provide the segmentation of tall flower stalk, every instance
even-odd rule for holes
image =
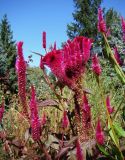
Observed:
[[[109,113],[112,114],[114,112],[114,108],[111,106],[109,94],[106,98],[106,105]]]
[[[31,89],[31,93],[30,106],[29,104],[30,108],[30,112],[31,112],[30,118],[31,124],[32,133],[32,137],[34,140],[35,141],[39,141],[40,140],[41,132],[41,126],[39,118],[37,105],[36,98],[36,94],[34,86],[32,86]]]
[[[82,75],[85,71],[85,66],[90,57],[90,51],[92,44],[93,41],[91,39],[84,37],[80,36],[75,38],[71,41],[69,39],[65,45],[64,45],[62,49],[58,50],[57,51],[55,47],[49,52],[41,59],[42,61],[41,63],[48,66],[61,83],[62,83],[70,88],[74,93],[75,110],[75,114],[77,125],[77,127],[78,133],[80,137],[80,141],[84,141],[88,139],[89,138],[88,133],[86,126],[86,123],[85,114],[88,114],[84,111],[83,106],[83,88],[81,84],[81,79]]]
[[[97,56],[97,54],[95,54],[92,58],[92,69],[94,73],[98,76],[101,75],[102,71],[101,66],[99,62],[99,60]]]
[[[82,153],[82,148],[81,148],[79,140],[77,140],[76,143],[76,159],[79,160],[84,160],[83,151]]]
[[[106,51],[108,52],[104,52],[108,58],[108,59],[113,65],[115,69],[117,74],[118,74],[118,76],[124,85],[125,83],[125,75],[116,59],[114,54],[113,53],[113,52],[109,44],[108,40],[106,36],[106,25],[105,21],[103,17],[102,11],[99,7],[98,14],[98,31],[101,32],[104,38],[105,43],[106,47]]]
[[[108,52],[104,52],[106,55],[109,61],[111,62],[115,69],[118,76],[123,84],[125,84],[125,75],[122,70],[122,69],[117,61],[109,44],[108,39],[107,39],[105,30],[103,30],[103,27],[105,28],[106,25],[104,20],[103,17],[102,12],[99,8],[98,14],[99,15],[97,16],[102,18],[98,18],[98,24],[102,24],[100,23],[103,22],[103,25],[102,29],[99,29],[98,27],[99,32],[101,32],[104,38],[105,43],[106,47],[106,51]],[[111,131],[109,132],[111,136],[111,137],[119,151],[121,158],[122,160],[123,158],[123,156],[121,150],[120,151],[119,141],[114,129],[112,120],[110,116],[109,109],[107,106],[104,95],[103,96],[103,92],[101,92],[101,96],[103,101],[104,106],[105,106],[107,117],[108,122],[108,126]],[[100,90],[102,91],[101,84],[99,83]]]
[[[102,10],[100,7],[98,10],[98,26],[97,27],[99,32],[101,32],[105,34],[106,34],[107,29],[106,28],[106,23],[103,17]]]
[[[0,122],[1,124],[2,120],[5,108],[4,110],[4,100],[2,100],[2,103],[0,105]]]
[[[122,61],[120,55],[118,51],[118,48],[116,47],[112,50],[114,50],[114,56],[117,62],[120,66],[122,65]]]
[[[98,118],[96,129],[96,140],[98,144],[103,145],[104,143],[104,134],[102,130],[100,119]]]
[[[105,108],[106,112],[107,119],[108,125],[109,131],[110,129],[109,133],[112,139],[120,154],[121,160],[123,160],[123,156],[121,150],[120,149],[119,140],[116,133],[114,128],[112,119],[110,113],[111,115],[111,109],[114,109],[110,107],[112,106],[108,106],[110,105],[109,100],[110,99],[106,99],[105,101],[105,96],[104,95],[101,81],[98,81],[99,91],[100,89],[101,93],[100,95],[102,99],[102,103]]]
[[[20,100],[20,102],[23,108],[23,111],[22,111],[25,117],[26,116],[28,118],[29,118],[28,111],[26,96],[26,63],[24,59],[22,47],[23,45],[23,41],[22,43],[21,41],[17,43],[17,49],[18,53],[17,51],[18,56],[16,62],[16,70],[18,77],[18,92]]]

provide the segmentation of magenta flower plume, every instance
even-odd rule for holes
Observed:
[[[36,141],[40,140],[41,132],[40,123],[38,118],[34,117],[31,121],[31,127],[32,131],[31,129],[32,133],[32,137],[34,141]]]
[[[64,111],[62,121],[62,126],[63,128],[67,128],[69,124],[69,120],[67,115],[67,111]]]
[[[39,118],[38,115],[38,110],[36,98],[36,92],[34,86],[31,86],[31,97],[29,107],[30,105],[31,119],[35,117]]]
[[[105,21],[103,17],[102,9],[100,7],[98,10],[98,31],[106,34],[106,29],[107,31],[106,27],[106,25]]]
[[[101,123],[99,117],[98,120],[96,128],[96,140],[98,144],[103,145],[104,143],[104,134],[101,127]]]
[[[27,105],[26,98],[26,63],[23,56],[22,45],[23,47],[23,41],[22,43],[21,41],[17,43],[17,47],[18,53],[17,51],[18,56],[16,62],[16,70],[18,77],[18,90],[20,101],[23,107],[23,111],[24,115],[26,115],[28,117]]]
[[[110,97],[108,96],[107,95],[106,102],[106,106],[108,110],[108,111],[111,115],[114,111],[114,109],[111,105],[110,101]]]
[[[90,108],[86,94],[84,92],[83,101],[83,107],[86,112],[90,112]]]
[[[46,49],[46,34],[45,30],[42,34],[43,46],[44,49]]]
[[[123,38],[124,43],[125,41],[125,21],[123,17],[121,19],[122,30]]]
[[[83,58],[85,64],[90,58],[90,52],[93,40],[88,38],[83,38],[83,43],[82,41],[83,45]]]
[[[46,124],[47,118],[45,113],[43,113],[43,115],[41,119],[41,125],[44,126]]]
[[[84,92],[83,101],[83,111],[84,121],[86,121],[82,124],[86,125],[84,127],[88,129],[91,127],[91,109],[89,104],[88,101],[86,94]]]
[[[114,49],[114,55],[116,60],[119,65],[122,65],[122,61],[120,57],[120,55],[118,51],[118,48],[116,46]]]
[[[96,54],[94,54],[94,56],[92,58],[92,69],[95,74],[99,76],[99,74],[100,76],[102,72],[100,64],[98,58]]]
[[[36,94],[34,86],[32,86],[31,89],[31,94],[30,105],[31,117],[30,115],[31,121],[32,135],[32,139],[33,137],[34,141],[38,141],[40,138],[41,133],[40,135],[41,131],[40,124],[38,113],[38,111],[36,99]]]
[[[74,89],[76,85],[76,81],[78,80],[82,73],[84,73],[85,68],[85,64],[89,57],[90,50],[92,42],[91,41],[91,40],[81,36],[82,37],[77,37],[72,40],[73,41],[68,40],[61,50],[56,50],[54,49],[50,52],[46,54],[43,58],[43,63],[49,67],[53,73],[58,79],[60,81],[64,84],[68,86],[69,88]],[[84,59],[84,54],[88,55],[86,59]]]
[[[4,111],[4,102],[2,102],[2,104],[0,106],[0,124],[1,122],[3,117]]]
[[[79,160],[84,160],[83,153],[82,154],[82,149],[78,140],[76,142],[76,159]]]

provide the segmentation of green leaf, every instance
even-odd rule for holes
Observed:
[[[108,121],[108,125],[110,137],[111,137],[117,147],[119,144],[119,140],[116,134],[115,132],[114,134],[114,130],[113,132],[110,124]]]
[[[124,160],[124,158],[122,154],[122,151],[121,153],[117,147],[112,145],[112,152],[113,158],[114,156],[116,160]]]
[[[125,137],[125,130],[121,127],[119,123],[115,122],[114,121],[113,125],[116,132],[119,137]]]
[[[99,149],[105,156],[109,156],[109,154],[106,150],[105,152],[105,148],[102,146],[98,144],[97,145]]]

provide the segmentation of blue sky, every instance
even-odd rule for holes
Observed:
[[[63,42],[67,40],[66,29],[66,25],[69,23],[73,21],[72,14],[73,10],[74,12],[74,7],[73,0],[0,0],[0,20],[6,12],[7,16],[11,25],[11,28],[13,32],[14,40],[19,41],[24,41],[24,47],[23,45],[25,58],[26,60],[29,54],[30,56],[31,52],[29,51],[35,51],[44,54],[44,50],[42,48],[42,31],[46,31],[47,33],[47,47],[48,47],[56,41],[57,43],[57,47],[61,46],[61,42]],[[120,13],[125,17],[125,0],[104,0],[102,5],[107,8],[112,7]],[[39,57],[34,55],[33,54],[33,59],[34,61],[32,65],[38,66],[39,64]]]

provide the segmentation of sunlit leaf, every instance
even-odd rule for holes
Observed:
[[[121,127],[119,123],[115,122],[114,121],[113,125],[116,132],[119,137],[125,137],[125,130]]]
[[[104,147],[98,144],[99,145],[97,145],[99,149],[104,155],[109,156],[109,154],[105,149]]]

